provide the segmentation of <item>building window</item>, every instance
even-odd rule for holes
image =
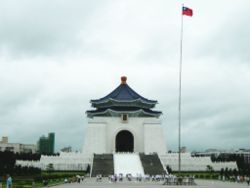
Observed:
[[[128,120],[128,114],[122,114],[122,120],[123,122],[127,122]]]

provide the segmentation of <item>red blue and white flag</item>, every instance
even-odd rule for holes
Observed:
[[[187,7],[182,7],[182,15],[191,16],[193,16],[193,10]]]

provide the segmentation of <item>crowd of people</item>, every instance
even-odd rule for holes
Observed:
[[[236,181],[238,183],[242,183],[246,182],[249,186],[250,184],[250,176],[242,176],[238,175],[234,177],[230,176],[232,177],[229,177],[229,181]],[[222,176],[221,179],[223,181],[227,180],[226,179],[225,176]]]
[[[132,174],[127,174],[124,176],[121,172],[120,174],[116,174],[108,176],[108,181],[111,183],[122,182],[125,180],[131,182],[129,181],[144,182],[158,182],[163,181],[161,182],[165,185],[179,185],[177,184],[193,185],[194,183],[194,177],[178,177],[174,175],[163,174],[161,175],[151,175],[151,176],[148,174],[144,175],[140,174],[136,174],[136,176],[132,176]],[[101,176],[103,175],[99,174],[96,177],[96,181],[98,182],[102,182],[103,177]]]
[[[64,179],[64,183],[75,183],[75,182],[79,183],[83,182],[85,177],[83,176],[78,175],[74,176],[70,178],[66,178]]]

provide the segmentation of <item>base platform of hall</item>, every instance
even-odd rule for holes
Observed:
[[[91,177],[94,177],[98,175],[105,177],[116,174],[117,175],[121,175],[121,173],[124,177],[128,175],[132,177],[143,177],[146,175],[150,176],[155,175],[167,174],[157,154],[132,153],[115,153],[113,154],[94,154],[93,162],[91,170]]]

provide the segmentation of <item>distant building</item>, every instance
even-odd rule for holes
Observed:
[[[39,138],[41,139],[38,140],[37,146],[38,148],[38,152],[42,154],[46,154],[51,155],[49,154],[54,154],[55,137],[55,133],[50,133],[49,132],[48,137],[43,136]]]
[[[7,144],[8,142],[8,137],[5,136],[1,138],[3,139],[0,141],[0,144]]]
[[[213,162],[225,162],[236,161],[239,169],[250,169],[250,150],[248,149],[241,149],[234,151],[235,150],[229,151],[223,150],[209,149],[204,152],[196,152],[192,153],[192,156],[197,157],[210,157]]]
[[[30,144],[14,143],[9,143],[8,141],[8,137],[2,137],[2,140],[0,142],[0,151],[10,151],[16,153],[36,153],[37,149],[36,145],[34,144]]]
[[[66,152],[67,153],[72,152],[72,147],[70,146],[66,147],[65,147],[61,149],[61,152]]]
[[[183,153],[187,153],[187,148],[184,146],[183,148],[182,146],[180,152]]]

